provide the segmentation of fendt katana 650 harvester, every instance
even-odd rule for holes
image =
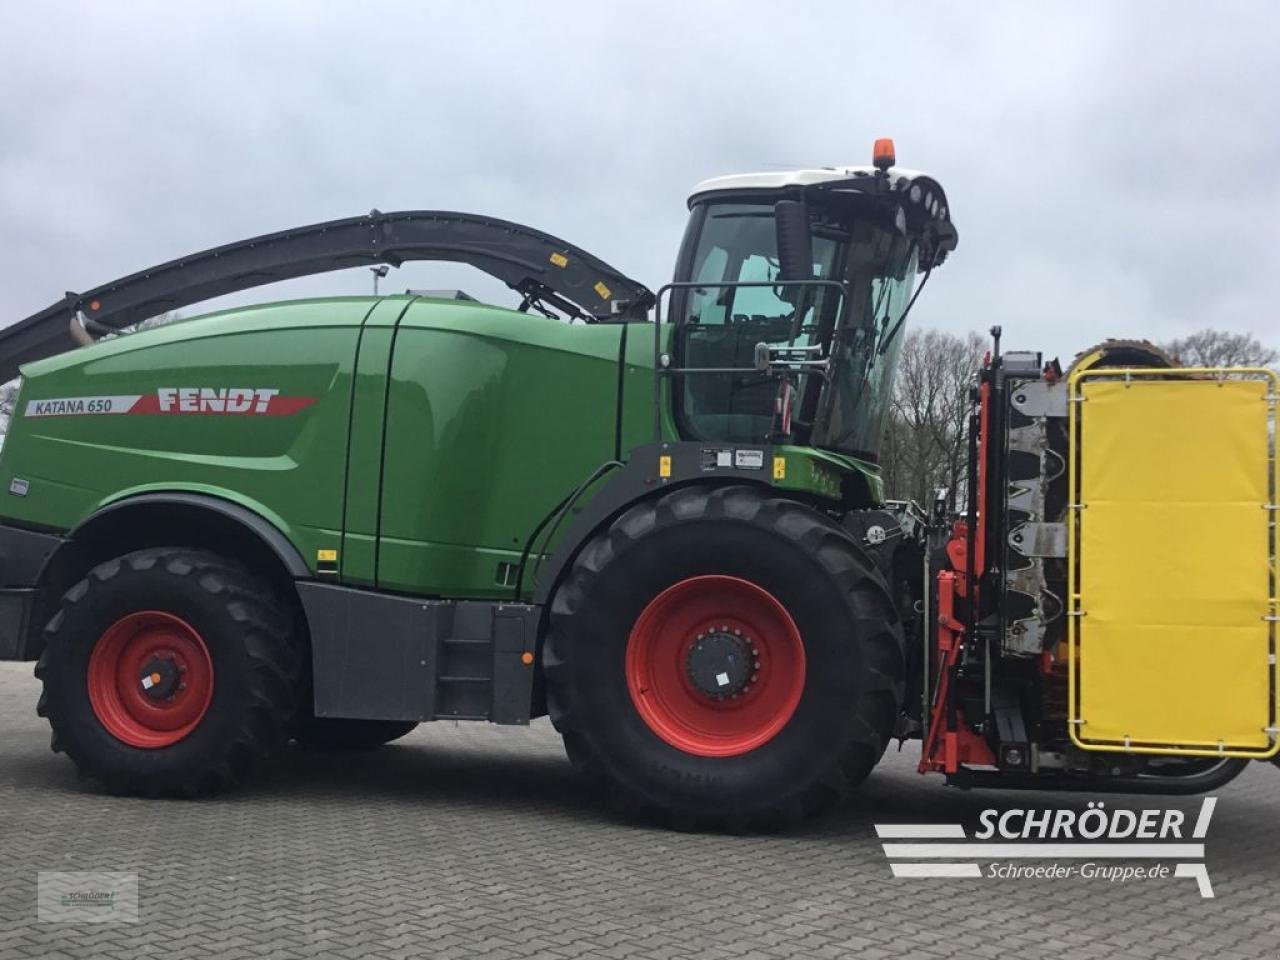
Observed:
[[[966,508],[959,518],[886,499],[877,462],[904,326],[916,294],[958,243],[949,203],[937,180],[894,166],[892,143],[878,142],[872,166],[721,177],[697,187],[673,282],[653,292],[565,241],[517,224],[450,212],[378,213],[281,232],[195,254],[66,298],[0,333],[0,379],[23,375],[0,467],[0,652],[35,661],[54,747],[110,790],[155,795],[204,793],[240,780],[289,742],[372,748],[435,718],[522,724],[548,713],[575,764],[631,807],[680,824],[768,830],[829,806],[865,778],[894,738],[922,741],[921,769],[962,785],[1165,793],[1204,792],[1277,752],[1275,375],[1268,371],[1183,369],[1145,343],[1113,341],[1082,355],[1067,373],[1035,353],[994,351],[975,376]],[[259,305],[118,336],[147,317],[258,284],[348,267],[424,260],[464,261],[508,283],[522,298],[516,310],[449,296],[348,297]]]

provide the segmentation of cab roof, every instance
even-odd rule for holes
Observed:
[[[854,166],[822,167],[728,175],[705,180],[698,184],[688,198],[690,208],[702,201],[719,196],[731,197],[756,193],[769,195],[798,189],[808,194],[809,190],[862,193],[888,200],[913,228],[930,235],[929,249],[923,261],[930,265],[940,264],[957,243],[957,236],[945,192],[936,179],[920,171],[894,166]]]
[[[744,173],[716,177],[705,180],[696,185],[690,197],[690,202],[705,193],[751,189],[779,189],[789,186],[805,186],[848,179],[854,177],[872,177],[878,172],[873,165],[856,166],[835,166],[777,171]],[[922,172],[898,167],[891,167],[886,171],[892,183],[904,178],[912,180],[926,175]]]

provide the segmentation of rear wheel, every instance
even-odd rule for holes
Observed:
[[[543,653],[549,711],[575,765],[604,782],[625,807],[659,813],[678,825],[768,829],[791,823],[834,802],[866,777],[888,744],[903,696],[902,634],[885,584],[859,546],[824,516],[801,504],[749,487],[693,487],[638,504],[585,546],[553,601],[551,631]]]
[[[371,750],[407,735],[418,726],[418,722],[357,719],[324,718],[310,717],[300,724],[296,734],[298,742],[310,748],[324,750],[357,751]]]
[[[45,650],[35,670],[44,687],[37,711],[51,723],[53,750],[67,752],[82,774],[98,780],[114,792],[153,795],[189,795],[217,790],[246,776],[282,745],[295,708],[300,660],[292,641],[290,621],[268,586],[237,564],[208,552],[179,548],[142,550],[98,565],[64,595],[61,606],[45,630]]]

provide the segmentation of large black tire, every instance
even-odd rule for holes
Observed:
[[[553,601],[550,633],[542,653],[549,712],[575,767],[606,784],[616,801],[630,811],[658,816],[673,826],[737,830],[772,829],[790,825],[838,801],[867,776],[888,745],[902,701],[904,665],[902,632],[886,584],[857,543],[820,512],[757,487],[686,487],[635,505],[583,548]],[[661,738],[639,712],[628,685],[626,652],[633,627],[649,602],[676,583],[706,575],[736,578],[766,590],[790,613],[802,641],[805,663],[803,692],[786,725],[764,744],[733,756],[694,755]]]
[[[82,775],[98,780],[111,792],[152,796],[189,796],[216,791],[244,779],[283,746],[294,719],[302,660],[293,640],[291,620],[267,585],[236,563],[200,549],[166,548],[139,551],[97,565],[67,592],[44,632],[45,648],[34,672],[44,683],[37,712],[52,726],[52,749],[69,755]],[[100,715],[89,695],[92,677],[105,677],[98,662],[90,669],[95,647],[121,635],[115,625],[153,616],[154,612],[188,626],[207,653],[211,680],[202,694],[208,704],[179,741],[159,746],[130,745]],[[101,704],[102,690],[113,685],[100,683],[94,688]],[[144,632],[132,627],[135,639]]]
[[[402,721],[308,717],[300,723],[295,735],[298,742],[306,747],[319,750],[358,751],[372,750],[405,736],[414,730],[419,724],[414,721]]]

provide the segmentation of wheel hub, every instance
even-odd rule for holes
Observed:
[[[166,701],[175,695],[181,682],[180,678],[185,669],[177,664],[172,654],[158,656],[145,664],[139,672],[139,686],[145,696],[150,700],[157,703]]]
[[[716,700],[721,700],[736,697],[748,690],[759,669],[759,661],[754,654],[749,640],[744,637],[741,630],[730,631],[726,625],[697,635],[686,656],[685,667],[687,678],[698,691]]]

